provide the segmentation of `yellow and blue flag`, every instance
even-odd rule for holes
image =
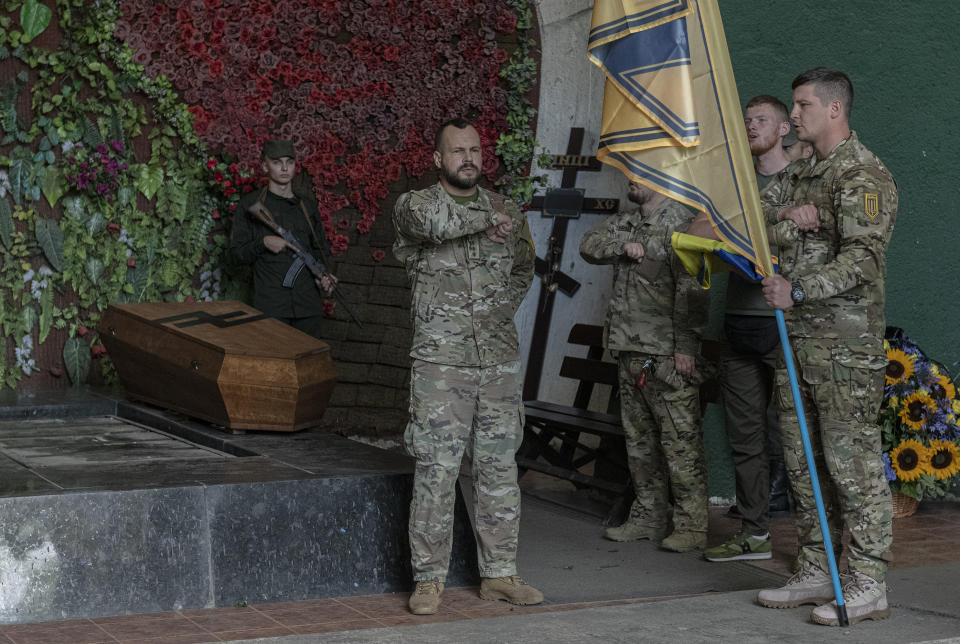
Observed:
[[[717,235],[735,252],[755,263],[761,275],[771,275],[773,269],[750,151],[716,0],[595,0],[587,56],[605,72],[606,82],[598,159],[618,168],[630,178],[693,208],[708,213]]]
[[[709,289],[712,274],[734,270],[738,271],[750,280],[760,280],[763,276],[754,262],[739,253],[725,242],[682,233],[674,232],[670,242],[686,272],[695,277],[703,288]],[[775,256],[771,256],[772,265],[775,273],[779,262]]]

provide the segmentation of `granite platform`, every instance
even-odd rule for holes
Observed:
[[[42,621],[406,591],[411,585],[407,524],[413,465],[411,458],[328,433],[308,430],[296,433],[250,432],[234,435],[207,424],[146,405],[128,402],[113,392],[66,390],[0,395],[0,623]],[[475,542],[459,490],[449,586],[477,584]]]

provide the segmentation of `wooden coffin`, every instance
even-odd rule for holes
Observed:
[[[293,431],[317,425],[324,414],[336,377],[329,345],[237,301],[187,303],[144,303],[111,305],[101,319],[97,329],[125,389],[136,398],[232,429]]]

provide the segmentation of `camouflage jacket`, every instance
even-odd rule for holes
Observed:
[[[527,222],[514,203],[482,188],[476,201],[462,205],[456,203],[439,183],[429,188],[405,193],[398,198],[394,211],[396,238],[393,249],[395,257],[404,264],[412,284],[411,314],[414,333],[411,356],[428,362],[464,366],[491,366],[518,359],[518,337],[513,318],[533,279],[535,254]],[[504,203],[505,213],[513,219],[514,229],[505,244],[495,243],[487,238],[485,231],[496,223],[497,215],[491,201]]]
[[[799,281],[806,293],[806,301],[786,311],[790,336],[833,339],[880,339],[884,333],[886,251],[894,226],[898,204],[897,186],[891,174],[878,158],[860,143],[854,131],[824,159],[798,160],[787,167],[762,195],[765,217],[774,223],[782,206],[812,204],[818,208],[819,231],[800,232],[797,242],[780,248],[781,273],[790,281]]]
[[[656,355],[697,354],[701,337],[709,316],[709,294],[682,267],[670,243],[672,232],[685,230],[694,217],[693,213],[675,201],[666,199],[647,216],[636,210],[612,216],[599,223],[584,236],[580,245],[580,254],[586,261],[596,264],[614,264],[613,291],[608,309],[605,327],[605,346],[611,350],[643,352]],[[637,241],[644,245],[645,253],[641,263],[629,258],[624,252],[624,244]]]

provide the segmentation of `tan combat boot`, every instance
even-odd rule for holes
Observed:
[[[483,599],[492,601],[503,600],[513,604],[522,605],[540,604],[543,600],[543,594],[535,588],[529,585],[520,576],[514,575],[513,576],[490,578],[486,577],[482,578],[479,596]]]
[[[606,528],[604,535],[606,539],[618,542],[624,542],[642,540],[646,539],[658,544],[662,541],[666,533],[666,526],[652,526],[628,521],[617,527]]]
[[[770,608],[791,608],[806,604],[813,604],[820,605],[829,602],[834,595],[832,580],[830,575],[815,565],[807,563],[800,570],[787,580],[783,587],[774,589],[765,589],[758,592],[757,600],[760,605]]]
[[[889,610],[886,593],[886,586],[884,582],[878,581],[867,575],[854,570],[851,574],[850,579],[842,588],[849,623],[854,624],[866,619],[877,620],[886,619],[889,615]],[[834,626],[839,625],[836,600],[819,606],[813,610],[812,620],[819,624]]]
[[[416,615],[427,615],[434,614],[438,611],[444,586],[443,582],[429,581],[417,581],[416,586],[409,599],[408,605],[411,612]]]
[[[662,541],[660,545],[662,549],[680,553],[705,548],[707,544],[707,537],[706,532],[694,531],[686,531],[676,530],[672,534]]]

